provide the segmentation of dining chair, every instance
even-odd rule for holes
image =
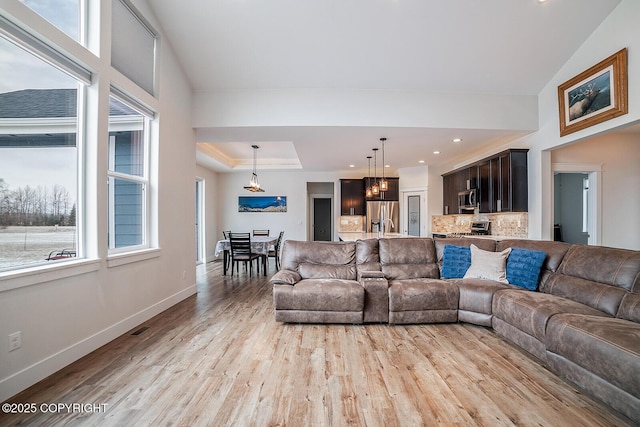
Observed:
[[[224,230],[223,231],[222,230],[223,236],[225,240],[229,239],[229,234],[230,236],[231,232],[230,230]]]
[[[268,254],[268,258],[274,258],[275,260],[276,271],[280,270],[280,264],[279,260],[280,250],[281,245],[283,236],[285,231],[281,231],[277,240],[273,247],[269,250]]]
[[[251,247],[250,233],[230,233],[229,237],[231,249],[231,274],[233,275],[234,266],[235,267],[242,261],[247,269],[247,263],[249,263],[249,274],[252,275],[253,263],[254,260],[260,260],[260,254],[252,252]],[[259,261],[258,263],[258,273],[259,271]],[[239,275],[239,266],[237,269]]]
[[[253,232],[253,236],[269,236],[269,231],[268,229],[264,230],[258,230],[254,229]]]

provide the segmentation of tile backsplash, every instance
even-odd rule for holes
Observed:
[[[360,231],[364,231],[365,216],[340,216],[340,224],[339,231],[354,231],[358,232]]]
[[[432,232],[445,234],[456,233],[469,233],[472,221],[491,221],[491,234],[496,236],[516,238],[528,238],[528,215],[525,211],[524,213],[499,213],[468,215],[436,215],[432,216]]]

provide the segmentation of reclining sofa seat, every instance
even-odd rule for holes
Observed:
[[[636,421],[640,421],[640,252],[614,248],[571,245],[557,269],[541,282],[540,292],[522,293],[506,290],[496,292],[494,303],[494,329],[498,335],[517,344],[540,359],[555,372]]]
[[[459,294],[458,287],[441,279],[437,262],[436,251],[432,238],[379,239],[379,254],[381,270],[388,281],[389,323],[396,324],[427,323],[441,323],[456,322],[458,318],[458,306]]]
[[[357,280],[355,257],[356,242],[309,242],[286,240],[283,246],[281,258],[281,269],[272,277],[275,312],[275,319],[282,322],[303,323],[362,323],[365,297],[364,288]]]

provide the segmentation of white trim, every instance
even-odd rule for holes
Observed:
[[[110,87],[110,91],[111,95],[119,101],[129,106],[138,112],[150,119],[155,119],[156,114],[155,111],[145,104],[129,94],[125,91],[117,86],[111,83]]]
[[[75,259],[73,260],[58,261],[53,264],[49,263],[36,266],[3,272],[0,272],[0,292],[16,289],[62,279],[99,270],[101,263],[101,259]]]
[[[77,62],[42,40],[0,15],[0,34],[4,35],[7,39],[43,60],[49,64],[86,84],[91,84],[92,80],[92,73]]]
[[[197,286],[194,284],[186,288],[98,332],[13,374],[0,380],[0,401],[4,401],[41,380],[124,334],[156,315],[191,296],[197,292]]]
[[[107,258],[107,267],[109,268],[142,261],[160,257],[162,254],[161,248],[147,248],[139,250],[131,250],[131,247],[127,247],[127,252],[119,253],[111,253]]]
[[[587,215],[590,220],[588,222],[588,245],[601,245],[602,237],[602,169],[602,164],[570,163],[551,163],[551,173],[552,179],[550,189],[551,196],[550,205],[550,218],[554,218],[554,194],[553,175],[556,173],[587,173],[589,178],[589,194],[587,207],[588,209]]]
[[[602,171],[602,164],[594,164],[572,163],[552,163],[552,172],[585,172],[587,173],[593,171]]]

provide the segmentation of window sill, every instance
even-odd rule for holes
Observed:
[[[77,260],[60,262],[53,265],[49,264],[45,265],[41,265],[14,271],[9,271],[0,273],[0,292],[6,291],[66,278],[99,270],[101,265],[100,259],[81,259]]]
[[[161,249],[157,248],[153,248],[151,249],[147,249],[119,254],[111,255],[107,257],[107,268],[115,267],[128,264],[147,260],[160,257],[161,255]]]

